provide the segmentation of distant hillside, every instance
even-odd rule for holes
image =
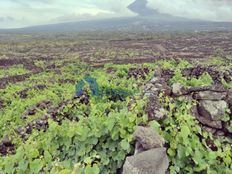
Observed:
[[[0,30],[0,32],[8,32],[6,33],[13,32],[54,32],[71,32],[94,31],[139,31],[146,31],[169,32],[178,32],[201,31],[209,31],[232,30],[232,23],[220,22],[216,22],[194,21],[189,21],[185,19],[176,17],[171,17],[168,15],[159,15],[145,17],[138,17],[122,18],[118,18],[103,20],[72,22],[64,23],[45,25],[28,27],[24,28],[16,29],[12,29]]]
[[[35,26],[17,29],[0,30],[0,32],[71,32],[94,31],[146,31],[169,32],[174,32],[203,31],[232,30],[232,23],[226,22],[213,22],[197,20],[189,19],[181,17],[173,16],[172,15],[159,13],[157,10],[153,9],[147,7],[147,0],[136,0],[128,6],[128,9],[139,15],[132,17],[116,18],[108,19],[71,22],[45,25]]]

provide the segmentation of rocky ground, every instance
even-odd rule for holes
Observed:
[[[203,130],[212,134],[216,140],[219,137],[227,137],[232,140],[232,131],[231,127],[232,119],[232,90],[223,86],[220,79],[225,77],[223,72],[213,70],[209,67],[199,68],[198,66],[190,69],[183,69],[182,72],[184,76],[199,76],[203,74],[203,72],[208,72],[214,81],[213,86],[195,86],[185,87],[179,83],[175,83],[171,85],[167,83],[173,75],[163,75],[168,73],[163,69],[159,68],[156,69],[154,77],[149,81],[145,87],[144,93],[149,99],[146,107],[146,111],[150,121],[155,120],[161,122],[167,117],[167,111],[164,105],[159,98],[161,93],[175,100],[182,99],[182,100],[194,103],[189,111],[198,121]],[[164,139],[153,129],[149,127],[143,127],[139,126],[134,133],[135,147],[135,152],[134,156],[131,156],[126,159],[123,169],[123,173],[128,174],[134,173],[139,174],[148,174],[152,173],[157,174],[163,174],[168,171],[169,161],[166,152],[167,151]],[[217,148],[212,140],[207,140],[206,143],[209,148],[213,151],[217,151]],[[231,74],[230,77],[230,82],[231,80]]]
[[[11,114],[10,118],[3,119],[4,130],[10,127],[9,134],[1,134],[0,149],[0,156],[7,157],[17,153],[18,144],[14,142],[16,136],[23,145],[35,130],[46,132],[49,128],[49,119],[62,126],[63,120],[78,123],[80,118],[70,115],[69,111],[75,110],[76,106],[80,104],[82,108],[74,111],[87,119],[89,115],[91,106],[91,96],[87,93],[79,98],[72,97],[64,98],[68,95],[73,95],[75,84],[87,70],[98,77],[102,74],[101,81],[107,80],[104,84],[118,86],[123,81],[123,87],[128,89],[128,83],[134,91],[142,91],[141,97],[146,103],[137,116],[148,115],[147,123],[138,124],[133,135],[133,141],[128,145],[133,148],[125,159],[124,164],[120,171],[126,174],[132,173],[145,174],[156,173],[161,174],[172,170],[189,169],[187,163],[196,166],[203,164],[202,159],[206,159],[205,163],[214,165],[208,166],[199,166],[206,169],[217,164],[222,167],[214,171],[220,171],[226,167],[230,169],[232,130],[232,90],[231,32],[226,32],[210,33],[172,34],[152,34],[146,37],[142,35],[125,37],[101,37],[97,36],[93,39],[87,38],[78,40],[65,35],[62,39],[52,37],[49,43],[46,37],[34,43],[34,40],[19,40],[12,44],[7,41],[0,44],[0,92],[6,98],[0,97],[0,113],[6,117]],[[120,102],[115,98],[109,98],[108,104],[115,103],[100,114],[107,115],[111,111],[120,110]],[[176,115],[180,103],[188,103],[182,112],[191,116],[188,121],[183,118],[179,119]],[[10,75],[4,74],[18,64],[22,65],[25,73],[19,74],[15,72]],[[131,113],[136,105],[136,97],[131,97],[130,103],[124,107]],[[194,156],[196,149],[202,152],[210,153],[213,160],[209,162],[207,156]],[[181,143],[189,140],[193,135],[194,141],[187,144]],[[182,127],[190,134],[186,136],[182,131]],[[193,146],[204,146],[203,150]],[[51,96],[48,100],[44,92]],[[16,115],[10,110],[18,110]],[[159,129],[154,129],[154,125],[159,125]],[[184,156],[182,150],[189,154]],[[16,120],[14,125],[11,116]],[[19,104],[25,104],[22,108]],[[178,137],[181,133],[184,137]],[[79,112],[86,109],[84,113]],[[81,64],[80,60],[86,63]],[[136,65],[126,65],[131,63]],[[54,96],[57,101],[53,101]],[[106,103],[98,103],[102,105]]]

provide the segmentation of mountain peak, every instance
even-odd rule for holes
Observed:
[[[138,14],[140,16],[148,16],[153,15],[158,13],[157,11],[151,8],[147,7],[147,2],[148,4],[147,0],[136,0],[126,8],[130,9],[133,12]]]

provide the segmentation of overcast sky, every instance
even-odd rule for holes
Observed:
[[[14,28],[27,26],[62,22],[78,20],[105,18],[125,16],[132,16],[136,14],[127,9],[127,6],[135,0],[0,0],[0,28]],[[181,16],[191,18],[196,18],[212,20],[217,21],[232,21],[232,0],[148,0],[148,6],[157,10],[162,13],[166,13],[178,16]]]

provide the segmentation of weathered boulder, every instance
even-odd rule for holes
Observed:
[[[149,100],[145,108],[145,110],[148,115],[148,119],[151,120],[156,120],[158,121],[164,119],[166,115],[166,111],[165,110],[161,104],[159,98],[159,96],[157,95],[151,95],[149,98]]]
[[[187,94],[187,90],[184,86],[179,83],[176,83],[172,85],[172,92],[174,96],[179,96],[186,95]]]
[[[156,87],[152,84],[150,83],[145,86],[145,90],[143,91],[145,91],[145,95],[148,96],[149,96],[155,93],[156,94],[158,94],[159,90],[160,89]]]
[[[153,114],[154,112],[154,118],[153,116],[154,120],[160,121],[158,120],[163,120],[167,114],[167,111],[162,107],[156,110],[154,110]],[[151,116],[150,114],[150,118],[153,118]]]
[[[126,159],[125,163],[123,167],[123,174],[165,174],[168,169],[169,165],[169,161],[166,153],[166,149],[164,148],[156,148],[138,154],[134,156],[128,157]]]
[[[162,78],[162,71],[163,71],[161,67],[159,66],[155,69],[154,74],[154,76],[157,77]]]
[[[161,92],[162,92],[166,95],[170,95],[171,91],[170,87],[168,85],[164,79],[159,77],[156,77],[152,78],[148,84],[148,85],[152,85],[152,88],[155,88],[150,90],[152,91],[156,91],[160,93]]]
[[[194,99],[199,100],[213,100],[217,101],[222,100],[226,98],[227,94],[226,92],[220,92],[206,91],[202,91],[200,92],[199,92],[194,95]]]
[[[133,137],[135,140],[137,144],[137,148],[136,151],[140,151],[138,152],[149,150],[149,149],[163,147],[163,146],[165,142],[164,138],[157,133],[154,129],[150,127],[146,127],[138,126],[133,135]]]
[[[197,120],[202,124],[211,128],[220,129],[222,129],[222,122],[220,121],[214,121],[206,117],[202,116],[199,114],[197,106],[193,106],[191,109],[191,111],[192,115],[196,117]]]
[[[204,125],[208,126],[212,128],[218,129],[222,129],[222,122],[220,121],[216,121],[210,120],[204,117],[200,116],[196,118],[198,119],[198,121]]]
[[[201,116],[214,121],[219,121],[223,118],[225,113],[228,108],[227,102],[223,100],[217,101],[205,100],[201,100],[203,101],[200,101],[198,108],[199,113]]]
[[[153,77],[150,81],[150,83],[154,84],[161,83],[162,83],[163,79],[159,77]]]

